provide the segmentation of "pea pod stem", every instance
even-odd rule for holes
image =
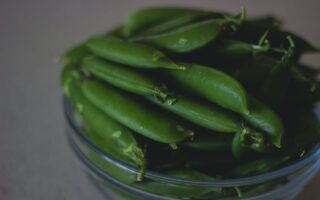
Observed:
[[[240,25],[245,21],[247,14],[247,12],[245,8],[243,7],[241,7],[241,12],[236,17],[228,15],[224,15],[224,18],[228,20],[230,22],[234,24],[230,26],[233,28],[231,29],[235,30],[237,29],[236,27]]]
[[[245,128],[240,134],[240,140],[243,145],[252,149],[255,151],[263,153],[272,151],[272,148],[267,139],[266,134],[252,130],[248,128]]]
[[[254,56],[255,56],[260,53],[262,52],[266,52],[270,50],[270,44],[268,40],[267,39],[268,33],[269,35],[269,30],[267,30],[261,37],[259,40],[258,45],[254,45],[252,46],[254,50]]]

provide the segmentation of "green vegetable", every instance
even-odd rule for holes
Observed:
[[[150,96],[154,96],[162,101],[170,100],[169,93],[165,85],[159,83],[138,71],[136,71],[129,67],[119,64],[93,57],[86,57],[83,61],[83,66],[91,73],[95,76],[113,85],[129,92],[141,95]]]
[[[235,158],[240,161],[246,160],[250,159],[253,155],[253,151],[247,147],[242,144],[241,139],[241,135],[240,133],[236,133],[233,138],[232,143],[232,153]]]
[[[220,107],[208,102],[201,99],[197,99],[193,97],[184,96],[180,95],[180,96],[176,95],[176,100],[173,104],[167,105],[169,104],[164,104],[151,98],[149,99],[163,108],[174,113],[183,118],[184,118],[193,123],[211,130],[222,132],[227,132],[234,133],[243,130],[242,122],[239,118],[232,113],[225,110]]]
[[[65,63],[75,65],[80,65],[82,61],[82,60],[85,56],[90,55],[90,51],[89,50],[86,46],[85,44],[81,44],[74,47],[69,50],[63,55],[63,59]]]
[[[282,156],[270,156],[259,159],[245,163],[235,167],[233,171],[233,174],[237,177],[241,177],[250,176],[254,175],[268,172],[282,165],[290,159],[290,157],[280,155]]]
[[[230,150],[232,141],[230,137],[224,137],[216,135],[200,135],[196,135],[193,141],[187,141],[182,144],[183,145],[191,149],[195,150],[204,151],[215,152],[228,151]]]
[[[217,192],[218,192],[222,189],[218,188],[210,187],[205,187],[189,185],[165,183],[152,181],[146,181],[141,183],[135,184],[137,187],[142,189],[146,191],[170,197],[180,198],[182,199],[189,198],[205,194],[212,191]],[[170,176],[171,176],[188,179],[205,180],[209,180],[213,178],[211,177],[199,172],[191,170],[180,170],[176,169],[178,170],[167,171],[163,173]]]
[[[270,50],[270,45],[268,41],[266,39],[268,32],[266,32],[260,39],[259,44],[256,45],[240,41],[234,40],[223,40],[217,44],[214,48],[213,53],[212,53],[214,57],[218,59],[222,59],[226,62],[235,62],[244,61],[250,59],[251,59],[259,54],[261,54]]]
[[[168,7],[151,7],[153,8],[148,8],[140,10],[137,11],[130,14],[127,19],[124,26],[124,32],[126,36],[131,36],[140,32],[147,30],[152,27],[165,22],[172,19],[187,15],[200,14],[204,12],[202,11],[188,8]]]
[[[289,48],[281,59],[278,64],[273,67],[267,76],[262,85],[259,91],[259,95],[258,95],[260,100],[263,100],[264,103],[269,106],[275,110],[279,109],[287,93],[290,79],[290,69],[292,62],[292,57],[294,53],[295,44],[293,42],[291,37],[287,38],[290,43],[290,47]]]
[[[95,149],[79,147],[83,154],[83,161],[122,182],[141,190],[170,199],[196,200],[253,198],[270,190],[279,185],[286,183],[286,179],[277,179],[260,184],[224,186],[220,188],[188,184],[182,181],[167,181],[168,176],[209,183],[213,177],[224,180],[261,175],[298,161],[313,149],[318,147],[320,142],[320,125],[315,106],[320,97],[319,70],[309,68],[299,62],[300,55],[309,52],[319,52],[320,49],[295,34],[283,30],[283,23],[275,17],[269,15],[247,20],[245,9],[238,15],[187,8],[171,7],[153,7],[139,10],[130,14],[125,22],[99,35],[94,36],[67,51],[63,56],[64,68],[61,74],[61,85],[65,96],[74,108],[74,119],[82,132],[81,140],[88,140],[82,145],[91,144]],[[140,173],[122,166],[123,162],[140,169]],[[75,148],[80,144],[71,137],[71,141]],[[143,177],[146,167],[152,172]],[[164,174],[162,179],[153,175]]]
[[[195,64],[184,63],[180,63],[181,66],[185,66],[186,70],[180,71],[167,71],[167,74],[172,80],[175,84],[180,86],[183,90],[194,94],[202,97],[227,109],[240,113],[246,114],[250,113],[249,109],[247,93],[241,84],[233,78],[226,74],[221,71],[208,67]]]
[[[136,164],[142,168],[142,172],[137,179],[141,180],[146,166],[146,162],[144,158],[144,154],[138,143],[130,130],[120,124],[116,121],[112,119],[97,108],[90,102],[84,96],[81,91],[80,87],[82,79],[83,79],[79,73],[75,68],[71,66],[66,66],[62,73],[62,84],[66,95],[68,96],[85,123],[86,130],[91,133],[97,133],[101,139],[104,139],[100,142],[110,143],[112,145],[103,147],[103,151],[104,150],[117,158],[126,160]]]
[[[202,13],[192,13],[183,15],[155,25],[141,32],[137,37],[155,35],[164,33],[184,26],[189,24],[203,20],[210,18],[223,18],[223,15],[220,13],[209,13],[206,12]]]
[[[281,148],[281,144],[282,138],[284,132],[284,128],[281,119],[269,108],[262,103],[252,97],[250,100],[251,100],[251,113],[247,115],[242,115],[247,122],[257,129],[264,132],[268,133],[271,141],[276,147]]]
[[[145,37],[136,38],[132,40],[136,42],[140,42],[151,45],[169,52],[180,53],[184,53],[192,51],[200,48],[216,40],[225,28],[227,24],[227,20],[215,19],[211,19],[205,21],[199,22],[179,28],[169,32],[163,34]]]
[[[123,64],[134,67],[145,68],[156,68],[179,69],[184,69],[177,65],[164,54],[160,51],[151,47],[135,43],[125,41],[115,37],[94,37],[89,39],[86,43],[87,46],[93,54],[105,59]]]
[[[155,111],[152,107],[148,107],[145,103],[125,93],[110,86],[102,84],[96,81],[85,81],[82,86],[82,90],[87,98],[94,104],[114,119],[133,130],[145,136],[146,137],[159,142],[169,144],[175,144],[184,140],[193,135],[193,132],[189,130],[181,124],[175,121],[162,113]]]

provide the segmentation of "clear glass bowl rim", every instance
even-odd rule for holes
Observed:
[[[145,177],[152,180],[165,182],[177,184],[194,185],[203,186],[218,186],[222,187],[248,185],[261,183],[283,177],[291,174],[302,169],[310,164],[315,163],[320,157],[320,144],[315,145],[309,152],[300,159],[289,165],[284,167],[264,174],[246,177],[242,178],[230,179],[223,179],[201,180],[189,179],[174,177],[163,174],[149,170],[146,170]],[[118,159],[113,157],[100,149],[87,139],[76,123],[73,114],[75,112],[71,104],[66,97],[63,97],[63,108],[65,117],[69,125],[73,131],[69,133],[77,137],[84,144],[90,149],[95,152],[108,161],[125,170],[138,174],[140,170],[136,167],[126,163]]]

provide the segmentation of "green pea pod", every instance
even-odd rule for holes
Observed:
[[[135,184],[135,186],[149,192],[165,196],[167,197],[183,199],[187,199],[198,196],[203,195],[211,191],[218,192],[221,190],[220,188],[206,187],[186,185],[169,183],[165,183],[152,181],[146,181],[139,183]],[[196,171],[190,170],[170,170],[172,171],[168,171],[164,172],[165,174],[176,177],[188,179],[204,180],[208,180],[213,179],[213,178],[202,173]]]
[[[241,193],[238,193],[238,195],[230,195],[227,197],[223,197],[218,199],[221,200],[237,200],[245,198],[255,197],[268,192],[282,184],[283,180],[281,179],[275,179],[277,180],[268,181],[268,182],[256,185],[257,184],[243,187],[240,187],[239,189]],[[241,195],[239,198],[239,194]]]
[[[236,133],[233,138],[232,143],[232,153],[235,158],[239,161],[244,161],[249,159],[253,157],[254,154],[252,150],[242,144],[241,140],[241,136],[240,133]]]
[[[135,43],[125,41],[115,37],[94,37],[87,40],[86,44],[92,53],[102,58],[112,61],[127,65],[132,67],[145,68],[156,68],[179,69],[184,69],[179,66],[172,61],[164,54],[160,51],[151,47]]]
[[[233,171],[233,175],[236,177],[243,177],[255,175],[260,174],[262,174],[270,171],[281,166],[291,158],[288,156],[284,156],[280,155],[282,156],[272,156],[266,157],[252,161],[236,166]]]
[[[232,111],[240,113],[246,114],[250,113],[248,103],[248,99],[247,94],[245,90],[241,84],[236,80],[230,76],[222,72],[211,67],[208,67],[195,64],[185,63],[180,63],[179,65],[183,66],[187,69],[182,71],[174,70],[167,71],[167,75],[172,79],[172,82],[186,92],[195,94],[221,106]]]
[[[223,40],[216,45],[213,52],[213,56],[219,59],[225,60],[227,62],[237,62],[246,60],[251,59],[259,54],[269,51],[270,47],[269,43],[261,44],[256,45],[240,41],[232,40]]]
[[[284,130],[283,124],[280,118],[269,108],[262,103],[252,97],[251,97],[250,101],[251,105],[251,113],[247,115],[242,115],[245,120],[251,125],[258,130],[266,132],[269,136],[270,140],[276,147],[281,148],[281,143]]]
[[[140,37],[132,39],[132,41],[144,43],[149,45],[154,46],[165,51],[176,53],[186,53],[203,47],[217,39],[225,28],[228,22],[222,19],[210,19],[208,20],[191,24],[174,30],[166,33],[152,36],[144,37]]]
[[[204,12],[202,13],[192,13],[179,16],[175,18],[170,19],[159,24],[153,26],[147,29],[142,31],[137,37],[154,35],[159,34],[161,34],[187,25],[192,23],[210,18],[223,18],[224,16],[223,14],[219,13]]]
[[[86,155],[91,162],[101,170],[115,178],[120,181],[127,184],[133,184],[137,182],[137,176],[136,174],[132,172],[119,167],[119,166],[105,159],[100,155],[95,152],[91,151],[87,152],[86,151]]]
[[[72,103],[81,116],[85,124],[86,128],[89,132],[93,132],[98,134],[106,143],[111,143],[110,148],[104,148],[104,150],[111,150],[107,152],[109,153],[117,158],[125,158],[125,160],[130,160],[134,163],[141,167],[142,172],[138,178],[141,181],[144,170],[146,166],[146,162],[144,158],[144,154],[136,140],[130,130],[120,124],[112,119],[97,108],[82,94],[80,87],[80,82],[83,78],[76,69],[77,68],[70,66],[64,68],[62,75],[62,84],[66,95],[70,98]]]
[[[102,84],[96,81],[85,81],[82,86],[82,91],[89,100],[111,117],[126,126],[150,139],[163,143],[170,144],[174,144],[192,136],[193,132],[187,129],[183,126],[169,117],[162,113],[155,111],[153,107],[150,107],[140,100],[135,98],[132,96],[114,88],[111,86]]]
[[[204,12],[204,11],[193,9],[188,8],[166,7],[151,7],[153,8],[148,8],[136,11],[129,15],[124,25],[124,32],[126,36],[131,36],[147,30],[152,27],[165,22],[171,19],[174,19],[182,16],[194,14],[200,14]]]
[[[163,108],[172,112],[183,118],[184,118],[200,126],[207,128],[211,130],[222,132],[227,132],[234,133],[243,130],[242,123],[240,119],[232,113],[224,110],[220,107],[205,101],[191,97],[184,96],[180,95],[180,96],[175,95],[176,101],[172,104],[168,105],[155,100],[152,98],[148,98],[152,101]]]
[[[167,101],[173,101],[173,99],[169,97],[169,93],[165,85],[159,83],[145,75],[129,67],[116,63],[94,57],[86,57],[83,61],[83,66],[91,73],[95,76],[115,86],[127,91],[131,92],[135,94],[147,96],[154,96],[162,102]]]
[[[193,141],[187,141],[183,143],[182,144],[182,145],[194,150],[204,151],[215,152],[229,151],[231,149],[231,145],[232,141],[230,137],[214,136],[209,136],[205,135],[201,136],[200,135],[196,135]]]
[[[125,38],[123,31],[124,28],[123,25],[118,25],[120,26],[117,26],[109,31],[108,30],[105,34],[105,36],[110,37],[115,37],[123,39]]]
[[[246,189],[246,190],[247,191],[243,192],[242,197],[252,197],[260,195],[268,192],[282,184],[281,182],[285,181],[282,179],[277,179],[275,180],[269,181],[265,183],[260,184],[251,186],[250,189]]]
[[[289,45],[291,45],[288,50],[279,62],[278,64],[273,67],[264,81],[259,91],[258,97],[261,100],[268,106],[269,106],[275,110],[279,109],[286,95],[287,95],[290,78],[290,70],[292,63],[292,57],[294,53],[295,44],[294,44],[292,39],[289,37],[287,38],[291,44]]]
[[[78,45],[69,50],[62,56],[64,61],[66,64],[79,65],[81,64],[82,60],[85,56],[90,55],[90,51],[89,50],[86,46],[85,44],[81,44],[79,45]]]
[[[295,55],[298,58],[300,54],[310,52],[319,52],[319,48],[315,47],[307,41],[299,36],[290,32],[277,29],[279,28],[274,28],[271,26],[261,26],[261,22],[244,22],[234,37],[238,39],[243,40],[249,42],[253,42],[257,41],[262,34],[267,30],[269,30],[268,39],[271,44],[276,47],[280,47],[282,46],[286,48],[288,45],[283,43],[288,35],[292,37],[292,38],[295,43],[296,48]]]
[[[231,72],[232,76],[234,77],[243,84],[250,90],[255,92],[262,86],[263,82],[266,78],[270,72],[273,67],[277,64],[278,60],[275,59],[271,57],[265,56],[260,55],[246,62],[242,62],[234,66],[236,66],[236,67],[233,72]]]
[[[127,155],[120,151],[119,150],[119,146],[118,142],[110,141],[111,140],[107,138],[107,139],[102,136],[100,134],[93,131],[91,130],[95,128],[89,128],[87,124],[86,126],[85,135],[88,140],[90,141],[101,150],[116,158],[132,165],[136,165],[137,164],[133,162],[132,158],[127,156]]]

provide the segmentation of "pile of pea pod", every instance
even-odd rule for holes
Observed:
[[[319,49],[297,35],[283,30],[281,21],[275,17],[267,16],[247,20],[245,9],[235,15],[224,12],[208,11],[189,8],[169,7],[156,7],[139,10],[130,14],[123,24],[105,33],[93,36],[66,52],[63,56],[65,66],[61,75],[61,84],[65,95],[79,114],[84,124],[83,131],[94,144],[113,157],[135,166],[142,171],[134,180],[142,183],[145,170],[157,171],[168,175],[193,179],[217,178],[222,179],[238,178],[262,174],[290,164],[304,156],[309,150],[320,142],[320,124],[314,111],[314,104],[320,96],[320,85],[316,80],[317,71],[298,62],[303,53],[319,52]]]

